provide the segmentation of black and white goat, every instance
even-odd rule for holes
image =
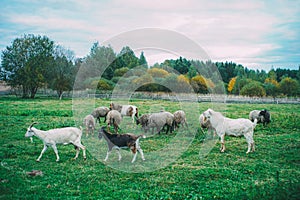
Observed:
[[[265,109],[263,110],[254,110],[249,113],[249,118],[253,123],[255,119],[257,119],[257,123],[263,123],[264,126],[269,123],[271,122],[271,116],[269,111]]]
[[[120,149],[123,148],[128,148],[133,152],[134,156],[131,162],[135,162],[137,154],[137,151],[139,151],[143,160],[145,160],[142,148],[140,147],[139,140],[141,138],[147,138],[143,135],[125,134],[113,134],[105,130],[105,127],[102,127],[99,131],[99,133],[98,138],[101,140],[103,136],[107,143],[108,147],[108,148],[107,154],[104,160],[105,161],[107,161],[110,153],[114,147],[117,151],[119,156],[119,161],[120,161],[122,157],[120,153]]]
[[[56,145],[57,144],[73,144],[76,150],[76,154],[74,158],[75,159],[77,159],[81,148],[83,151],[83,156],[85,160],[86,158],[86,147],[81,144],[82,130],[79,129],[75,127],[67,127],[63,128],[53,129],[47,131],[43,131],[35,128],[32,126],[37,123],[32,123],[27,130],[25,137],[30,137],[35,136],[42,140],[44,144],[44,147],[40,155],[36,161],[38,161],[39,162],[44,152],[47,150],[48,146],[52,147],[56,155],[56,160],[58,163],[59,159],[58,151]]]

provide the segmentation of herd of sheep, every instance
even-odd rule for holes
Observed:
[[[145,133],[150,130],[159,134],[166,127],[166,133],[172,132],[181,126],[188,128],[185,111],[179,110],[173,113],[163,111],[155,113],[139,115],[138,108],[132,105],[120,105],[112,102],[109,107],[99,107],[93,110],[93,112],[84,118],[83,123],[86,129],[85,131],[87,136],[94,133],[97,120],[100,124],[103,117],[108,130],[103,126],[99,131],[98,139],[104,138],[106,140],[108,147],[107,155],[104,161],[107,161],[109,155],[113,149],[117,150],[119,156],[119,160],[121,160],[120,148],[129,148],[134,155],[132,162],[136,160],[137,151],[141,154],[142,159],[145,160],[142,148],[140,147],[139,140],[141,138],[145,138],[145,135],[123,134],[118,134],[118,131],[123,118],[123,116],[131,116],[133,123],[140,125]],[[254,129],[257,123],[262,123],[265,125],[270,122],[271,117],[269,110],[254,110],[249,113],[249,119],[242,118],[236,119],[227,118],[220,113],[210,109],[208,109],[201,114],[199,118],[200,127],[207,129],[220,137],[221,146],[220,151],[225,152],[225,135],[240,136],[244,136],[248,145],[247,153],[255,151],[255,145],[253,137]],[[81,141],[82,133],[82,128],[70,127],[54,129],[43,131],[35,128],[32,123],[24,136],[32,138],[34,135],[43,141],[44,147],[37,161],[40,161],[43,154],[50,145],[52,147],[56,155],[56,161],[60,161],[56,144],[73,144],[76,150],[75,160],[78,157],[80,149],[82,150],[84,159],[86,159],[86,147],[82,145]],[[110,126],[113,126],[115,133],[109,132]]]

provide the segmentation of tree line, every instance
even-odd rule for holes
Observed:
[[[160,92],[185,92],[208,93],[210,92],[252,96],[299,96],[300,92],[300,65],[298,70],[282,69],[272,69],[268,72],[261,70],[253,70],[233,62],[219,62],[191,60],[181,57],[177,59],[168,59],[161,63],[156,63],[152,66],[148,66],[146,58],[143,52],[137,57],[132,49],[127,46],[122,48],[120,52],[116,53],[111,46],[102,46],[97,42],[93,44],[88,55],[83,58],[75,58],[74,53],[70,50],[59,45],[45,36],[28,34],[13,40],[11,45],[1,52],[1,56],[0,79],[10,86],[24,98],[34,98],[39,88],[48,88],[56,91],[59,98],[61,98],[64,92],[74,89],[78,90],[87,89],[96,89],[96,92],[110,91],[116,88],[122,90]]]

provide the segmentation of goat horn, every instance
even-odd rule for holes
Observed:
[[[30,126],[30,130],[32,128],[34,124],[38,124],[38,122],[33,122]]]

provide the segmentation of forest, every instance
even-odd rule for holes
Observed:
[[[24,98],[34,98],[39,89],[50,89],[57,92],[57,96],[61,98],[64,92],[75,90],[96,89],[96,92],[109,92],[117,86],[121,89],[134,89],[134,91],[161,92],[192,92],[204,94],[209,93],[223,93],[236,95],[253,96],[261,97],[265,96],[276,97],[295,97],[300,95],[300,64],[297,70],[277,68],[275,66],[270,71],[250,69],[242,65],[232,61],[222,62],[214,62],[210,60],[191,60],[181,57],[174,59],[167,59],[161,63],[156,63],[152,66],[148,66],[147,59],[142,51],[140,55],[135,55],[134,51],[128,46],[123,47],[121,51],[117,52],[110,46],[102,46],[97,42],[93,44],[88,55],[82,58],[76,58],[73,51],[65,48],[57,44],[46,36],[26,34],[24,36],[13,40],[11,45],[6,47],[1,53],[0,80],[12,88],[13,93]]]

